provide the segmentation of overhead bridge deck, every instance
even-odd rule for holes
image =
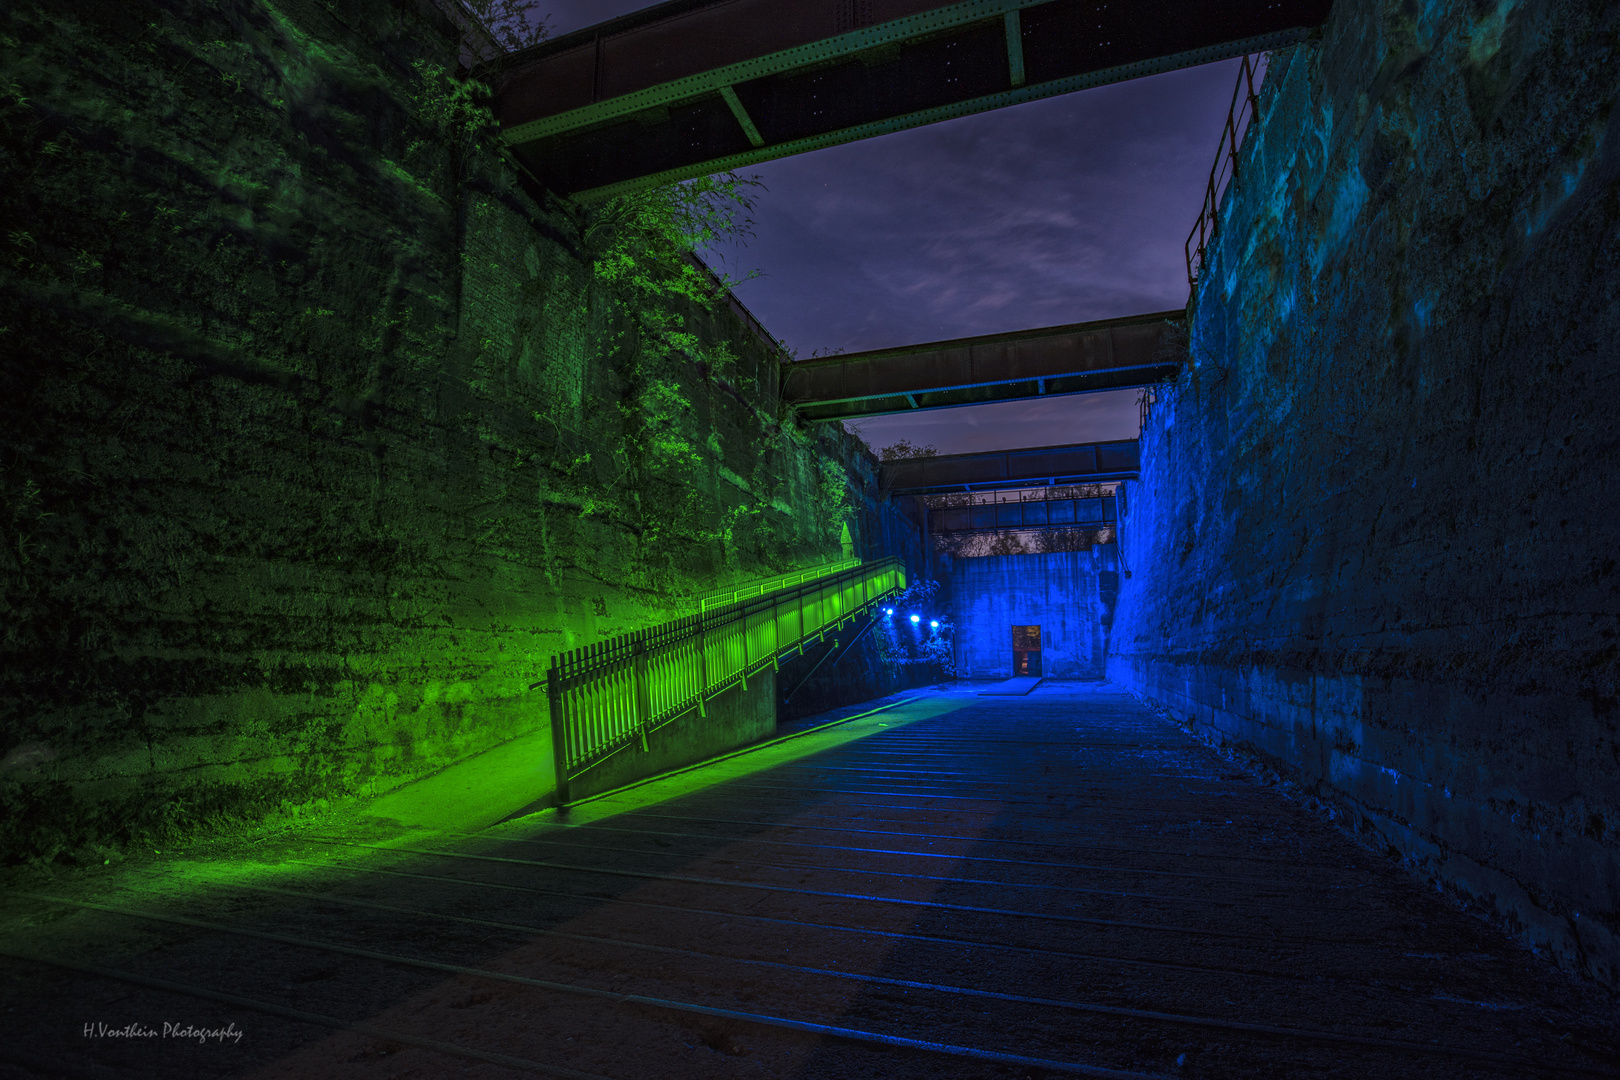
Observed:
[[[971,686],[939,692],[593,802],[480,830],[430,834],[328,819],[300,833],[103,870],[84,883],[39,876],[8,894],[0,957],[4,1004],[28,1018],[32,1037],[0,1048],[18,1076],[375,1078],[463,1074],[619,1080],[876,1077],[892,1080],[1081,1076],[1123,1079],[1332,1076],[1468,1080],[1611,1076],[1618,1049],[1608,1000],[1539,962],[1380,855],[1361,848],[1276,789],[1263,786],[1125,693],[1102,684],[1046,684],[1026,697],[979,697]],[[94,1037],[95,1028],[164,1021],[238,1037]]]
[[[1171,311],[918,344],[781,364],[779,382],[782,400],[810,420],[843,420],[894,413],[1140,387],[1173,378],[1182,371],[1186,360],[1185,311]]]
[[[894,494],[917,495],[983,491],[1021,487],[1088,484],[1136,478],[1140,458],[1139,441],[1128,441],[1031,448],[952,455],[942,455],[885,461],[880,466],[880,488]]]
[[[1053,95],[1283,46],[1303,40],[1326,20],[1332,0],[972,0],[943,4],[935,0],[672,0],[499,58],[477,72],[496,87],[494,106],[504,140],[516,158],[549,190],[583,199],[600,198]]]

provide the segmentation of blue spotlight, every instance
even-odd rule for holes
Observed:
[[[890,608],[884,608],[884,614],[890,616],[894,615],[894,609]]]
[[[931,628],[936,629],[939,627],[939,622],[936,620],[931,620],[929,624]]]
[[[916,624],[920,623],[920,616],[916,614],[911,614],[910,619],[911,623]]]

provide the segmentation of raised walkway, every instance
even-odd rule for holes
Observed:
[[[65,877],[12,874],[0,949],[51,961],[0,960],[9,1038],[0,1050],[2,1076],[507,1077],[542,1075],[647,1080],[683,1078],[1434,1077],[1613,1076],[1618,1062],[1612,998],[1566,978],[1112,687],[1046,681],[1025,697],[980,697],[968,683],[666,780],[473,832],[424,833],[357,816],[307,833]],[[225,1030],[224,1038],[85,1034],[87,1024]]]

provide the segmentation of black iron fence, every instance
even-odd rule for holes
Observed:
[[[570,782],[615,754],[637,745],[644,751],[660,729],[692,710],[706,716],[706,701],[767,668],[832,629],[843,625],[872,605],[906,589],[906,573],[898,558],[856,565],[760,595],[739,599],[691,616],[552,657],[546,680],[530,687],[546,687],[550,709],[558,804],[568,805]]]
[[[1202,208],[1184,246],[1189,286],[1194,286],[1203,267],[1207,247],[1218,236],[1220,205],[1225,192],[1237,177],[1239,148],[1258,107],[1257,86],[1263,81],[1266,58],[1264,54],[1243,57],[1228,114],[1218,144],[1216,156],[1206,187]]]

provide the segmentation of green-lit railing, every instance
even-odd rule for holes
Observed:
[[[631,634],[554,656],[544,684],[549,699],[559,806],[569,803],[569,783],[616,753],[638,743],[646,751],[649,737],[678,717],[693,711],[706,716],[706,701],[764,669],[881,600],[906,589],[906,574],[898,558],[859,564]]]
[[[739,586],[735,589],[704,597],[700,603],[700,610],[705,612],[741,600],[762,595],[840,572],[862,564],[859,558],[851,558],[792,573]]]

